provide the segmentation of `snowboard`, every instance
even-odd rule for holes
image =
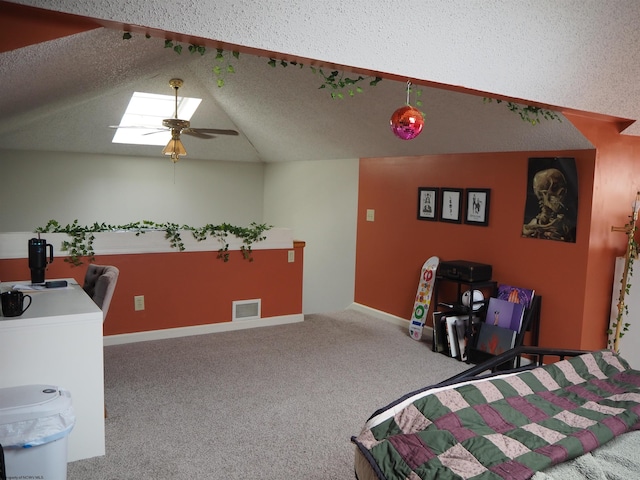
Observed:
[[[409,328],[409,335],[415,340],[421,340],[423,328],[425,324],[431,300],[436,278],[436,273],[439,263],[439,257],[433,256],[424,262],[421,270],[420,279],[415,299],[414,306]]]

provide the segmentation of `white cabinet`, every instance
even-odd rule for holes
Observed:
[[[67,288],[46,290],[26,293],[32,296],[32,304],[21,317],[0,317],[0,387],[6,387],[31,384],[48,384],[62,387],[70,391],[77,420],[68,440],[68,462],[105,454],[104,404],[103,337],[103,313],[73,279],[67,279],[71,285]],[[26,282],[5,282],[0,284],[0,290],[4,292],[10,289],[14,283],[31,283]]]

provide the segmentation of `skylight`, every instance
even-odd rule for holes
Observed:
[[[162,95],[139,92],[134,92],[132,97],[113,138],[112,143],[136,144],[145,145],[166,145],[171,137],[169,129],[162,126],[162,120],[175,117],[175,96]],[[184,120],[190,120],[200,103],[202,99],[186,97],[178,97],[177,117]],[[120,128],[125,126],[131,128]]]

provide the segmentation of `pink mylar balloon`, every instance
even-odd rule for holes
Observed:
[[[396,110],[392,115],[390,121],[390,126],[393,133],[399,138],[403,140],[410,140],[416,137],[421,133],[424,123],[423,117],[420,111],[409,105],[407,105]]]

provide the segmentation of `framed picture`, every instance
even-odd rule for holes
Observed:
[[[418,220],[423,220],[436,221],[438,218],[438,201],[439,189],[431,187],[418,187],[418,205],[417,216]]]
[[[466,190],[466,204],[465,223],[467,224],[483,226],[488,226],[489,221],[490,189],[476,189],[470,188]]]
[[[441,188],[441,198],[440,221],[455,223],[461,223],[462,199],[463,190],[455,188]]]

